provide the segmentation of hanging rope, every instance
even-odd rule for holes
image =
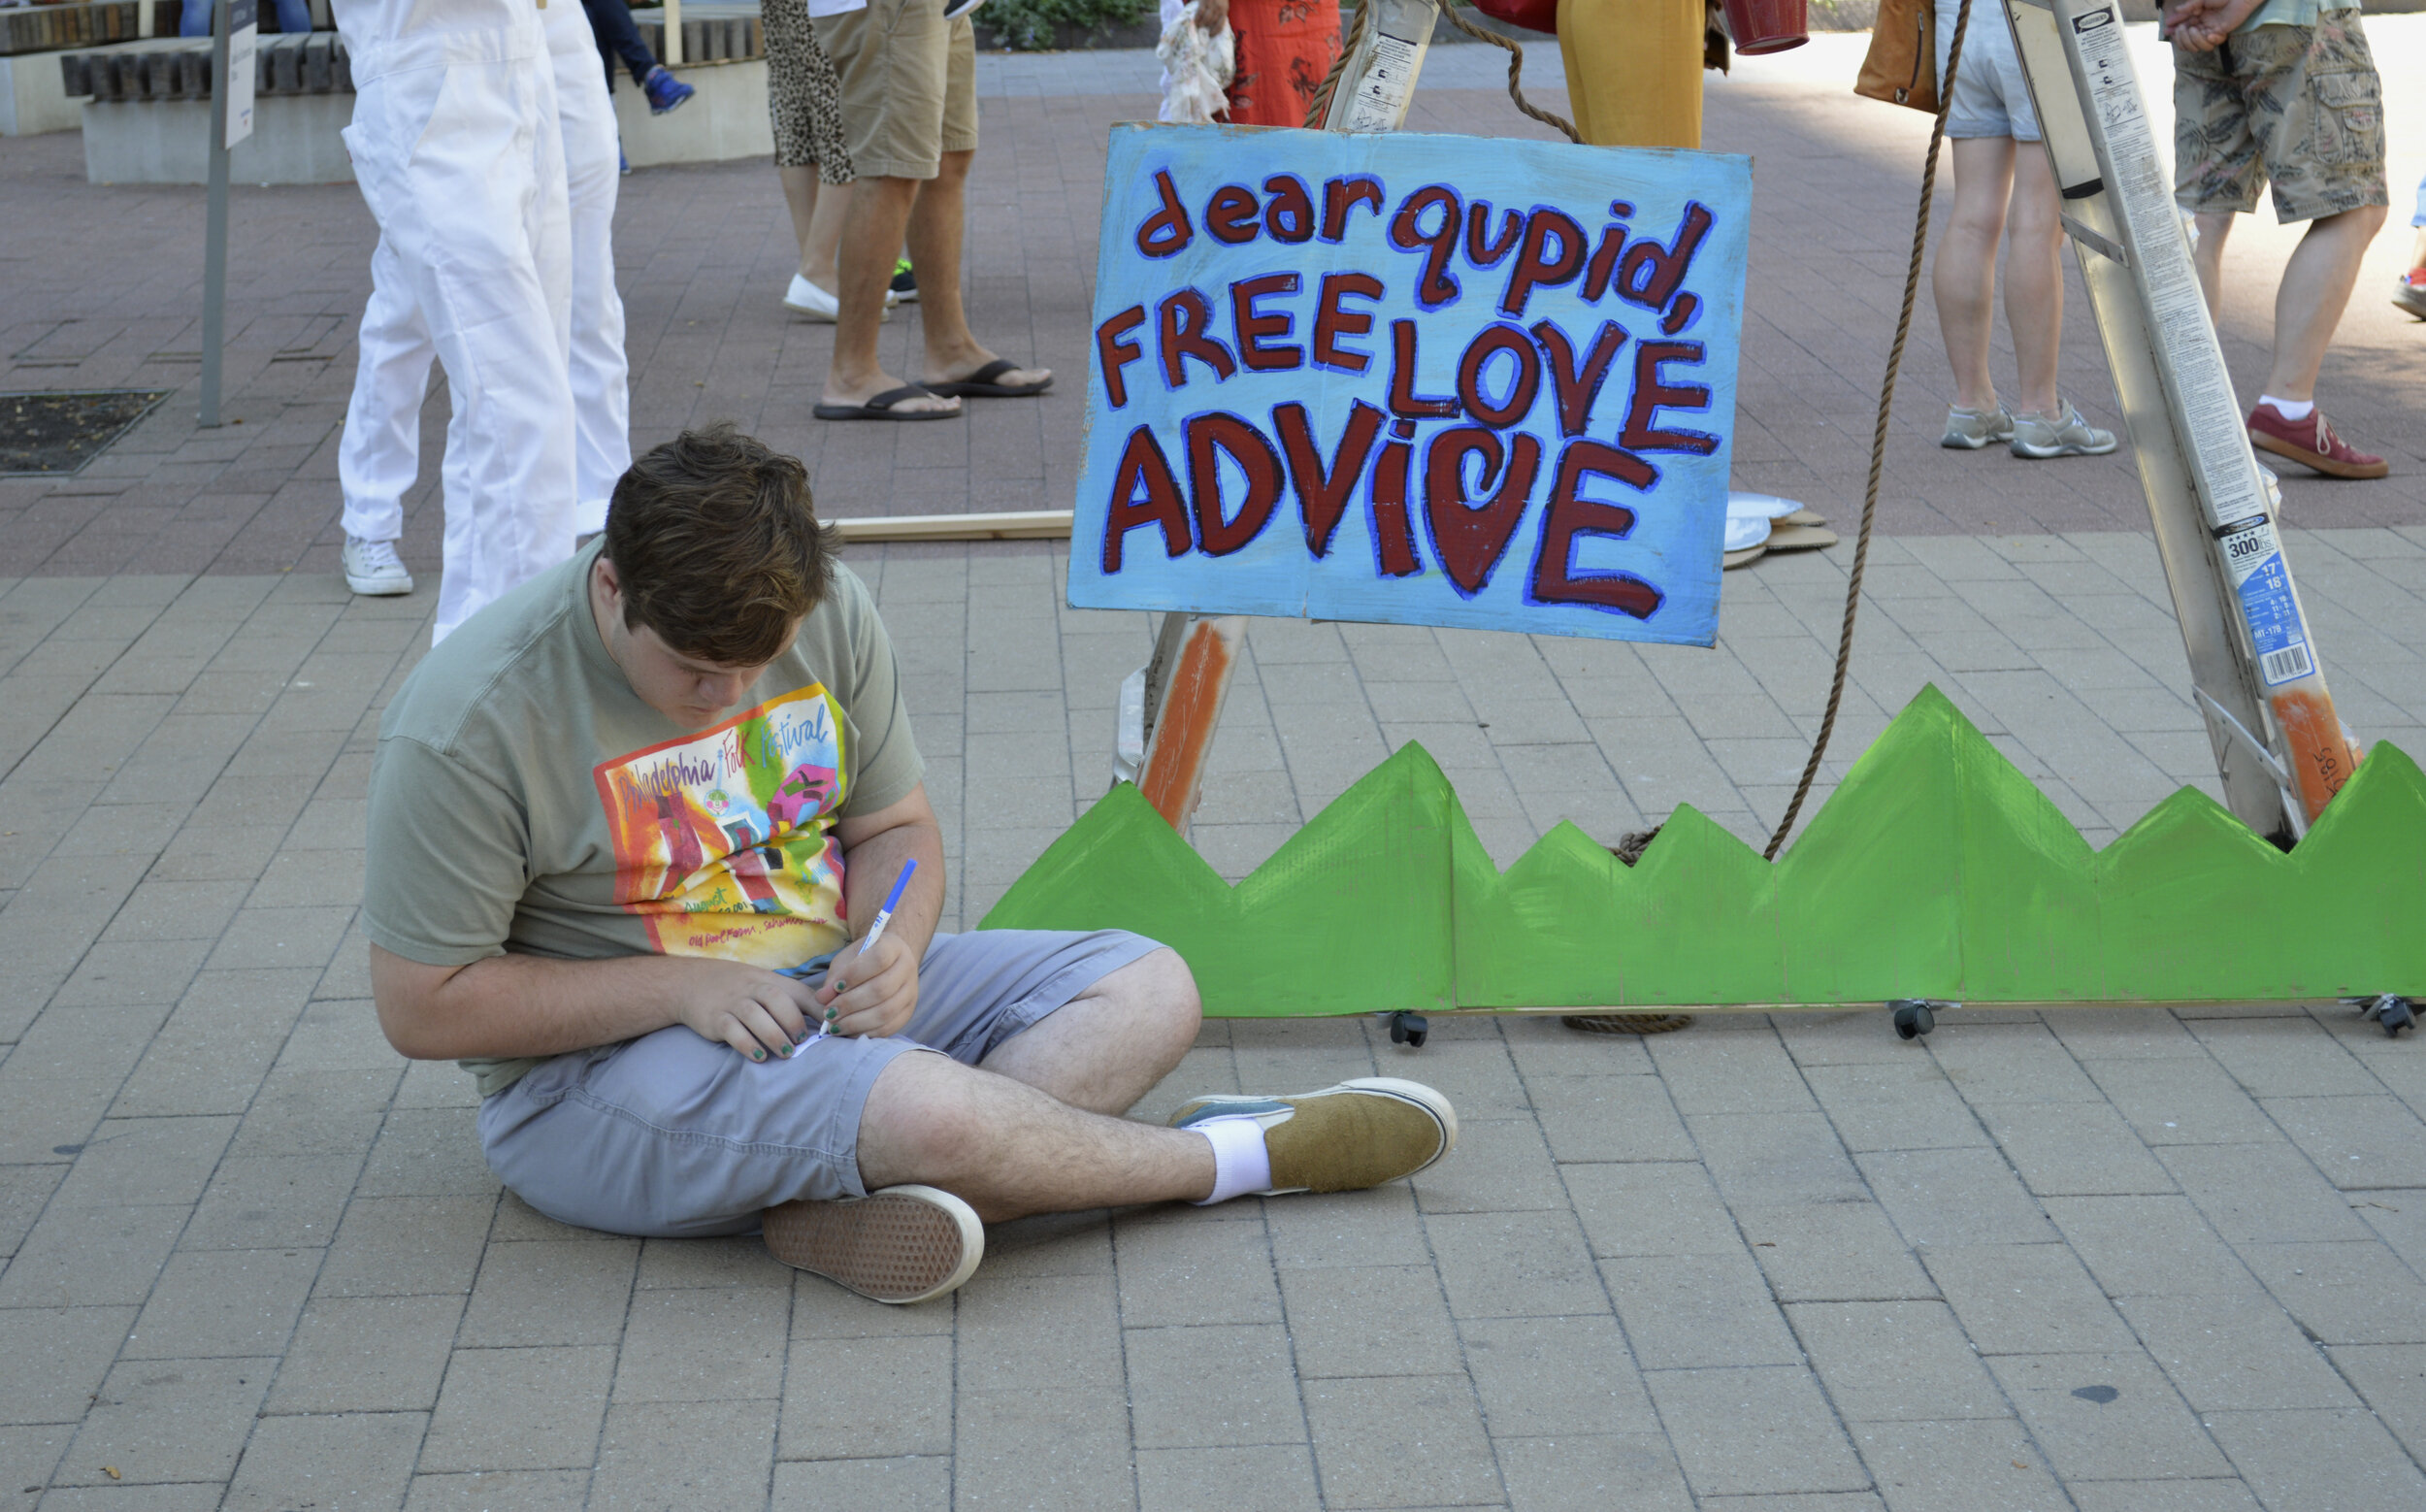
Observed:
[[[1908,339],[1928,237],[1936,171],[1974,0],[1960,0],[1927,150],[1901,306],[1878,402],[1864,501],[1849,580],[1830,689],[1820,727],[1800,778],[1784,816],[1763,852],[1773,862],[1788,837],[1822,764],[1840,711],[1870,542],[1872,538],[1894,391]],[[1508,90],[1512,101],[1524,115],[1560,130],[1571,142],[1582,142],[1571,121],[1530,105],[1521,87],[1523,49],[1512,40],[1474,24],[1460,15],[1456,0],[1444,0],[1444,13],[1453,25],[1469,36],[1510,52]],[[1345,66],[1368,35],[1372,26],[1367,0],[1358,0],[1352,22],[1339,52],[1312,101],[1303,124],[1309,129],[1321,129]],[[1657,831],[1642,832],[1635,851]]]
[[[1582,139],[1576,128],[1566,118],[1532,106],[1520,88],[1524,54],[1522,47],[1511,39],[1474,24],[1466,19],[1454,0],[1449,0],[1444,6],[1444,14],[1451,24],[1470,37],[1498,47],[1510,52],[1507,88],[1511,99],[1520,112],[1563,133],[1571,143],[1582,144]]]
[[[1781,822],[1763,852],[1772,862],[1783,847],[1820,770],[1836,722],[1847,678],[1854,625],[1872,535],[1894,389],[1913,315],[1930,222],[1934,179],[1973,0],[1961,0],[1928,148],[1901,307],[1879,399],[1863,508],[1848,587],[1830,690],[1821,725],[1799,782]]]
[[[1303,123],[1305,129],[1322,130],[1342,71],[1370,31],[1369,7],[1361,0],[1358,0],[1352,23],[1333,61],[1311,102]]]
[[[1455,0],[1443,0],[1443,14],[1453,26],[1474,39],[1498,47],[1510,53],[1507,88],[1513,104],[1525,115],[1560,131],[1572,144],[1583,141],[1576,129],[1565,117],[1533,106],[1524,94],[1521,83],[1524,53],[1521,46],[1505,36],[1475,25],[1464,17]],[[1303,123],[1306,129],[1322,129],[1343,69],[1370,31],[1369,6],[1362,0],[1358,0],[1353,20],[1338,53],[1314,97]]]

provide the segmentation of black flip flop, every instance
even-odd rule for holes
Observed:
[[[1041,381],[1031,384],[1006,384],[996,381],[1002,374],[1016,370],[1019,365],[1007,359],[996,358],[961,380],[930,381],[925,386],[934,394],[947,397],[1027,397],[1040,394],[1050,387],[1052,380],[1050,376]]]
[[[886,420],[902,422],[938,420],[956,417],[962,413],[961,409],[909,411],[895,408],[907,399],[941,396],[940,391],[912,382],[882,392],[858,405],[820,403],[814,406],[812,412],[816,418],[830,420]]]

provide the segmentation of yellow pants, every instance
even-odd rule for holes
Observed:
[[[1696,148],[1700,148],[1705,0],[1557,0],[1557,25],[1572,117],[1586,144]]]

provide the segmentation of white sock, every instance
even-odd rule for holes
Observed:
[[[1216,1179],[1213,1193],[1194,1205],[1212,1205],[1242,1195],[1268,1190],[1272,1184],[1268,1154],[1262,1125],[1251,1115],[1234,1115],[1212,1119],[1191,1126],[1190,1132],[1201,1134],[1211,1143],[1216,1164]]]
[[[2313,402],[2294,402],[2261,394],[2259,404],[2272,406],[2284,419],[2296,422],[2309,418],[2314,410]]]

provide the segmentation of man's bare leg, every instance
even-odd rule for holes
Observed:
[[[2221,262],[2228,238],[2236,217],[2234,213],[2200,213],[2195,215],[2196,243],[2193,251],[2193,264],[2212,321],[2220,325]]]
[[[885,295],[921,185],[919,181],[886,177],[856,180],[837,252],[838,311],[833,359],[822,401],[832,404],[857,405],[902,384],[881,368],[878,345]],[[915,397],[900,401],[895,408],[907,411],[934,410],[957,411],[960,401],[943,397]]]
[[[2312,402],[2321,363],[2352,291],[2368,246],[2387,218],[2384,206],[2366,206],[2314,220],[2285,264],[2275,304],[2275,355],[2263,393],[2296,403]]]
[[[1176,952],[1164,947],[1115,970],[1030,1029],[1004,1042],[980,1063],[983,1069],[1020,1081],[1078,1109],[1107,1115],[1123,1115],[1174,1069],[1194,1042],[1201,1020],[1200,1003],[1190,971]]]
[[[870,1192],[910,1182],[939,1188],[964,1200],[989,1224],[1033,1214],[1161,1201],[1200,1200],[1213,1193],[1217,1171],[1212,1146],[1203,1135],[1077,1109],[1023,1082],[934,1054],[898,1056],[878,1077],[866,1101],[859,1133],[859,1164],[863,1182]]]
[[[1212,1146],[1200,1135],[1132,1122],[1117,1117],[1170,1072],[1194,1041],[1200,1019],[1199,1000],[1184,962],[1166,947],[1122,967],[1031,1028],[1000,1046],[975,1070],[931,1056],[901,1056],[880,1075],[869,1095],[859,1131],[862,1182],[871,1191],[907,1182],[935,1186],[963,1197],[989,1222],[1033,1213],[1203,1197],[1214,1189]]]
[[[966,218],[966,182],[974,151],[942,152],[937,177],[922,184],[907,222],[908,252],[917,278],[925,346],[924,382],[962,380],[997,357],[977,342],[969,328],[961,292],[961,273]],[[1034,384],[1052,377],[1049,369],[1010,369],[991,381],[1011,385]]]

